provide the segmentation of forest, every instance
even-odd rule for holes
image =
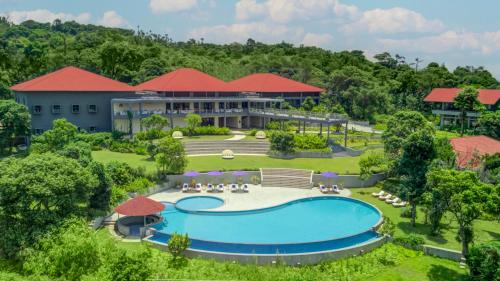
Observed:
[[[484,67],[462,66],[451,71],[445,65],[434,62],[415,64],[416,58],[406,58],[399,54],[380,53],[368,59],[362,51],[334,51],[313,47],[297,46],[284,42],[277,44],[264,44],[249,38],[245,44],[235,43],[221,45],[205,43],[203,38],[199,40],[191,39],[185,42],[175,42],[166,34],[158,34],[143,31],[113,28],[56,20],[52,23],[40,23],[30,20],[16,25],[4,18],[0,18],[0,98],[11,98],[10,86],[68,65],[72,65],[134,85],[181,67],[192,67],[227,81],[258,72],[270,72],[327,89],[324,99],[327,111],[344,112],[354,119],[375,121],[377,117],[403,110],[415,110],[429,114],[429,107],[421,101],[434,87],[461,87],[467,85],[483,88],[499,88],[499,82]]]

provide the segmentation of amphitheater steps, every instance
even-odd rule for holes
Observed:
[[[185,150],[188,155],[199,154],[218,154],[227,149],[231,150],[237,154],[266,154],[269,150],[269,143],[264,141],[190,141],[184,143]]]
[[[262,183],[261,183],[263,187],[279,187],[302,188],[310,188],[312,185],[311,179],[312,175],[312,171],[308,170],[288,169],[283,168],[271,169],[261,169],[261,175]]]

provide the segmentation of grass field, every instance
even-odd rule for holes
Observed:
[[[234,159],[230,160],[225,160],[218,156],[206,156],[188,157],[188,166],[186,170],[204,171],[217,170],[249,170],[263,168],[291,168],[310,169],[316,171],[333,171],[342,174],[355,174],[359,173],[359,168],[358,164],[360,157],[324,158],[299,158],[287,160],[271,158],[267,156],[242,156],[236,155]],[[104,163],[112,161],[121,161],[126,162],[133,167],[144,166],[148,172],[152,172],[156,171],[156,167],[155,162],[148,159],[148,156],[126,153],[113,152],[105,150],[91,152],[93,157],[97,161]]]
[[[385,216],[389,217],[396,226],[395,236],[402,236],[412,234],[418,235],[425,239],[427,244],[434,245],[440,247],[458,250],[461,249],[460,243],[455,239],[457,232],[457,226],[450,213],[441,221],[445,225],[440,236],[429,236],[429,226],[424,224],[424,212],[418,209],[417,218],[417,226],[413,228],[410,224],[410,219],[401,217],[401,209],[392,206],[371,196],[371,192],[378,192],[381,188],[373,187],[370,188],[355,188],[351,189],[352,193],[352,197],[357,198],[372,204],[379,208]],[[500,223],[495,221],[491,221],[477,220],[474,226],[475,243],[479,243],[494,240],[500,240]]]

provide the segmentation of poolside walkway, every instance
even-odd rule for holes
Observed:
[[[228,211],[256,209],[274,206],[298,199],[316,196],[338,196],[351,197],[351,192],[347,189],[342,190],[340,195],[328,194],[323,194],[316,188],[308,189],[273,187],[263,187],[259,185],[249,185],[249,193],[234,193],[226,190],[222,193],[209,193],[205,191],[198,193],[183,193],[178,189],[170,189],[150,196],[153,200],[174,202],[185,197],[194,196],[213,196],[218,197],[224,200],[224,204],[220,207],[210,210],[215,211]]]

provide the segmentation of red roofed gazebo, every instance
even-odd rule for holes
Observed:
[[[117,213],[128,216],[145,216],[155,214],[160,212],[164,210],[165,206],[161,203],[148,198],[143,196],[138,196],[116,207],[115,210]]]

